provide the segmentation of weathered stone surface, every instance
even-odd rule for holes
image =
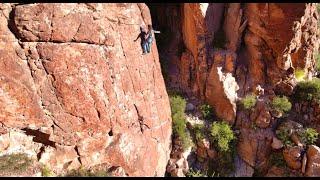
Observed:
[[[235,173],[235,177],[251,177],[253,175],[254,171],[254,169],[249,165],[241,158],[237,155],[235,159],[235,166],[236,168]]]
[[[144,4],[129,3],[99,4],[72,3],[66,4],[40,3],[38,4],[0,4],[0,100],[0,120],[1,128],[7,130],[1,137],[11,134],[13,129],[25,129],[35,133],[35,140],[40,145],[27,144],[16,144],[14,148],[38,149],[41,144],[51,145],[42,152],[41,161],[48,163],[57,171],[65,168],[69,164],[79,160],[82,165],[87,167],[102,163],[123,168],[128,176],[163,176],[169,156],[171,136],[171,123],[169,102],[161,72],[156,44],[152,43],[152,53],[142,56],[140,42],[132,42],[139,35],[139,26],[150,24],[151,19],[148,7]],[[5,149],[2,153],[9,153],[9,149]]]
[[[272,146],[273,149],[281,149],[283,147],[283,143],[278,139],[279,138],[273,137],[271,146]]]
[[[257,101],[254,111],[250,114],[250,118],[253,123],[254,121],[256,125],[261,128],[267,128],[269,125],[271,120],[271,116],[268,109],[266,103],[265,105],[264,101]]]
[[[266,175],[264,176],[267,177],[284,177],[285,175],[285,169],[280,167],[274,166],[272,166],[268,171]]]
[[[302,158],[301,155],[303,148],[298,146],[293,146],[295,147],[286,147],[288,148],[284,149],[283,154],[285,160],[288,166],[289,167],[296,170],[301,168],[302,164],[301,162]]]
[[[236,52],[240,46],[242,34],[247,24],[247,20],[242,20],[243,16],[243,10],[240,3],[228,3],[228,7],[226,9],[226,14],[224,22],[224,27],[223,27],[225,34],[227,43],[226,44],[226,48],[231,50],[234,52]]]
[[[307,154],[305,153],[303,156],[302,163],[301,172],[304,174],[306,171],[307,158]]]
[[[236,58],[236,56],[234,53],[222,51],[216,51],[213,55],[213,64],[207,79],[206,89],[206,93],[205,93],[207,101],[214,109],[218,117],[219,117],[233,125],[235,119],[236,111],[237,89],[238,91],[239,87],[232,73],[234,69],[233,65]],[[216,92],[219,92],[220,96],[217,96]]]
[[[127,176],[123,168],[121,167],[117,167],[117,168],[112,171],[111,170],[111,175],[114,177],[126,177]]]
[[[307,162],[305,175],[310,177],[319,176],[320,176],[320,165],[319,167],[320,161],[320,148],[314,145],[310,145],[308,146],[307,155]]]

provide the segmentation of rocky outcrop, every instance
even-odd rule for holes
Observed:
[[[182,22],[181,29],[185,50],[181,52],[177,48],[169,50],[181,57],[168,58],[179,67],[174,76],[179,80],[173,81],[169,80],[170,86],[179,88],[188,94],[195,95],[212,106],[219,118],[223,119],[236,126],[240,131],[238,150],[239,156],[246,164],[247,173],[243,171],[237,174],[253,175],[250,169],[265,169],[270,151],[274,133],[273,128],[277,123],[279,116],[269,109],[268,104],[276,94],[291,95],[296,83],[294,72],[299,68],[311,73],[315,63],[313,54],[319,47],[319,37],[317,27],[318,16],[315,3],[292,3],[288,4],[268,3],[232,3],[228,4],[202,3],[180,4],[180,10]],[[258,104],[252,112],[247,112],[236,106],[236,101],[248,94],[255,92],[257,88],[263,89],[263,93],[258,98]],[[168,28],[172,26],[168,24]]]
[[[140,25],[146,25],[151,23],[150,14],[148,8],[145,4],[126,3],[106,4],[82,3],[78,4],[0,4],[0,70],[0,118],[1,140],[6,143],[0,145],[1,154],[22,151],[28,152],[57,172],[81,166],[88,167],[98,164],[106,164],[110,167],[121,167],[121,173],[130,176],[163,176],[165,171],[170,152],[171,134],[171,122],[169,102],[161,72],[156,44],[153,44],[151,53],[142,57],[140,43],[132,41],[138,36]],[[15,143],[17,138],[22,140],[26,143]],[[12,135],[15,131],[19,131],[18,137]]]
[[[182,26],[183,38],[187,50],[181,57],[182,66],[180,66],[180,74],[183,90],[191,89],[192,93],[197,95],[209,104],[214,107],[216,114],[221,118],[232,124],[235,120],[236,108],[235,102],[237,98],[237,91],[239,88],[234,77],[234,64],[237,57],[236,54],[230,51],[218,50],[214,51],[212,44],[213,38],[220,29],[221,23],[221,11],[222,13],[225,5],[207,4],[209,3],[190,4],[186,3],[183,7],[183,17],[184,17]],[[207,22],[211,19],[215,20],[212,22]],[[220,93],[220,97],[216,95]]]
[[[312,177],[316,177],[320,175],[320,170],[319,166],[320,160],[320,148],[316,146],[312,145],[310,145],[309,147],[308,145],[307,156],[306,174],[306,176]]]
[[[288,166],[289,167],[296,170],[299,169],[301,169],[302,163],[301,164],[302,156],[302,150],[304,149],[298,146],[293,146],[295,147],[290,147],[286,148],[283,152],[283,156]]]

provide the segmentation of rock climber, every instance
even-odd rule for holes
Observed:
[[[150,25],[148,25],[147,40],[147,53],[150,53],[151,47],[153,41],[153,37],[152,34],[155,33],[160,33],[160,31],[157,31],[153,30],[152,26]]]
[[[142,26],[140,28],[140,33],[136,39],[133,41],[135,42],[139,39],[137,38],[141,38],[141,46],[143,51],[143,55],[146,54],[147,50],[147,34]]]

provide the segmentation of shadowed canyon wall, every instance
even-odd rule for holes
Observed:
[[[9,4],[1,3],[0,9],[0,155],[20,152],[24,152],[36,158],[57,172],[62,172],[82,166],[87,167],[104,164],[111,169],[121,169],[122,176],[164,176],[171,149],[171,137],[172,131],[170,106],[163,75],[168,86],[179,89],[190,96],[194,96],[212,106],[217,116],[231,125],[240,133],[237,145],[236,176],[252,176],[255,170],[265,171],[274,135],[274,126],[278,120],[269,111],[266,104],[277,94],[284,95],[291,95],[296,84],[294,73],[297,69],[302,69],[310,78],[314,71],[315,63],[315,51],[319,49],[318,16],[315,3],[203,3],[165,4],[123,3],[108,4],[90,3],[48,4]],[[140,32],[139,27],[152,23],[155,30],[160,30],[162,34],[155,34],[157,42],[153,43],[151,53],[142,56],[140,40],[134,42]],[[237,106],[237,101],[248,94],[258,94],[257,86],[264,90],[253,112],[247,112]],[[257,125],[257,129],[251,128],[252,121]]]
[[[319,37],[317,23],[319,18],[316,9],[316,3],[305,4],[301,3],[231,3],[227,4],[217,3],[184,3],[178,7],[169,6],[175,9],[174,15],[180,14],[182,23],[177,27],[176,23],[168,20],[160,22],[160,26],[169,28],[174,27],[179,28],[181,32],[176,35],[182,38],[183,50],[175,49],[169,49],[176,55],[172,56],[168,53],[165,59],[176,66],[174,70],[168,72],[168,82],[169,86],[177,88],[191,96],[196,96],[211,105],[219,118],[228,122],[241,132],[239,138],[237,149],[239,157],[236,164],[236,176],[252,176],[254,169],[264,170],[270,153],[272,139],[274,135],[273,128],[277,121],[270,113],[266,105],[269,99],[277,94],[284,95],[291,95],[296,84],[294,73],[297,69],[301,69],[310,77],[314,71],[315,63],[315,53],[319,47]],[[236,105],[236,101],[248,94],[257,94],[259,87],[265,90],[254,112],[250,113],[245,112]],[[157,11],[151,11],[152,18],[161,16],[157,13],[167,10],[160,6]],[[174,16],[167,11],[160,17],[164,19]],[[254,130],[251,125],[252,121],[256,123],[258,129]],[[177,43],[173,39],[171,44]]]

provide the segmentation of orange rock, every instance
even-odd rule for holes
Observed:
[[[139,25],[146,25],[151,23],[150,12],[145,4],[128,3],[90,4],[81,3],[59,4],[0,4],[0,77],[1,88],[0,93],[0,127],[21,129],[25,128],[37,131],[35,139],[39,139],[40,143],[48,143],[52,145],[52,149],[43,155],[49,159],[44,160],[50,164],[53,170],[61,170],[65,164],[75,160],[79,157],[85,167],[101,163],[105,163],[111,166],[119,166],[130,176],[164,176],[170,152],[171,136],[171,118],[169,102],[161,72],[156,43],[153,43],[151,53],[142,56],[140,42],[132,41],[139,35]],[[25,145],[19,144],[16,148]]]
[[[284,149],[283,154],[285,160],[288,166],[289,167],[296,170],[301,168],[302,165],[301,160],[302,160],[301,153],[303,149],[304,148],[297,146],[293,146],[295,147],[286,147],[288,148]]]
[[[319,165],[320,161],[320,148],[314,145],[309,145],[307,151],[307,159],[306,170],[305,175],[309,177],[316,177],[320,176],[320,169]]]

